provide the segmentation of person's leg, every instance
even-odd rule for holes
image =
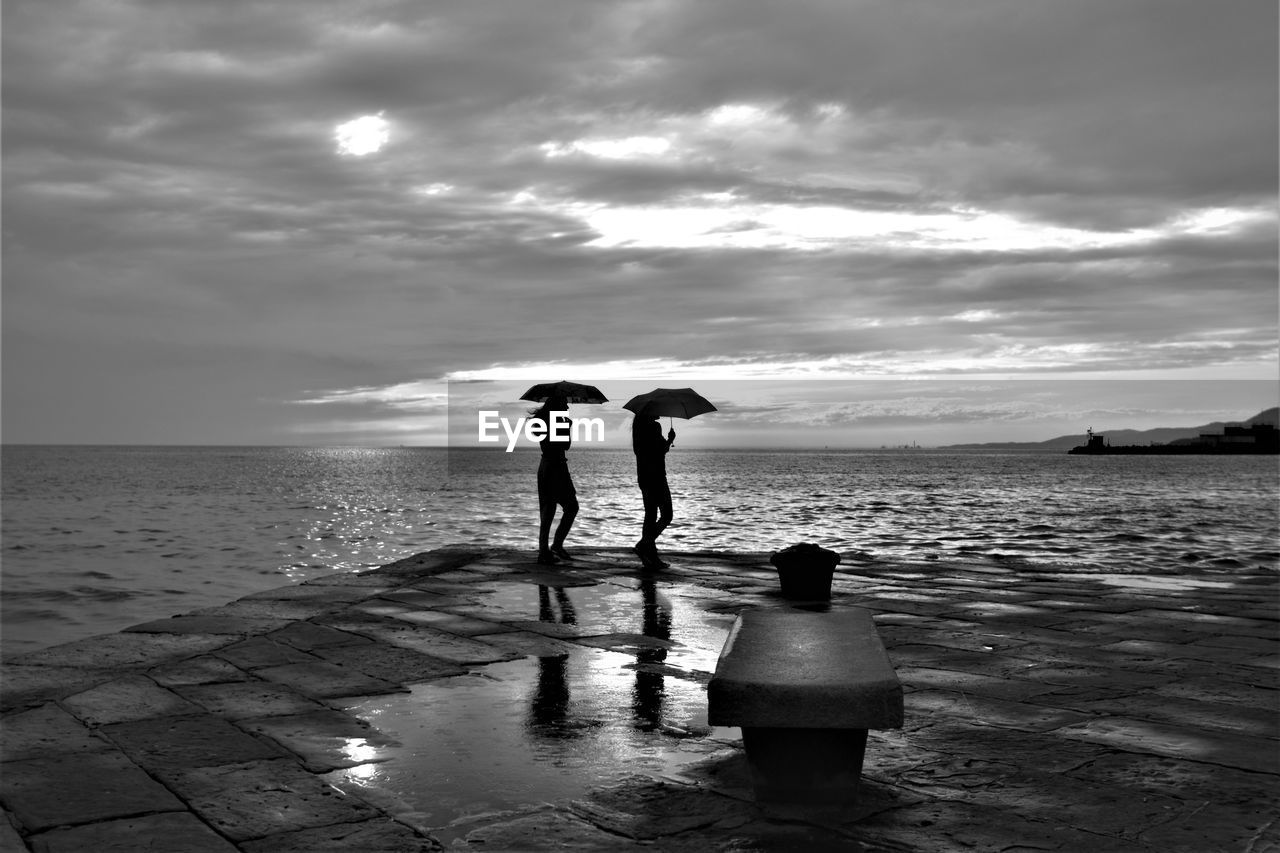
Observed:
[[[570,494],[564,498],[560,505],[562,509],[561,519],[557,527],[551,548],[552,552],[562,556],[566,555],[558,553],[564,550],[563,545],[579,510],[579,505],[575,495]]]
[[[657,568],[666,568],[670,565],[660,557],[657,549],[656,540],[673,520],[673,510],[671,496],[665,481],[654,486],[650,491],[650,498],[654,506],[654,519],[651,525],[652,537],[648,544],[649,561]]]
[[[655,506],[655,519],[652,526],[653,532],[653,541],[657,539],[673,520],[673,506],[669,486],[664,482],[659,487],[655,487],[652,491],[652,496]]]
[[[545,470],[540,466],[538,474],[539,522],[539,548],[538,563],[553,563],[558,561],[551,552],[549,543],[551,526],[556,510],[556,504],[550,489],[550,485]]]
[[[654,542],[654,528],[658,513],[658,505],[646,483],[642,481],[640,485],[643,505],[643,513],[641,537],[636,543],[633,549],[637,554],[646,568],[658,568],[653,557],[655,551]]]
[[[555,502],[548,500],[541,500],[540,505],[539,550],[539,560],[551,555],[549,540],[551,527],[556,509]]]
[[[579,505],[576,496],[576,490],[567,467],[558,471],[555,493],[555,501],[562,509],[561,521],[557,527],[551,546],[551,552],[559,558],[568,560],[573,558],[564,550],[564,543],[578,513]]]
[[[646,484],[641,484],[641,491],[643,507],[642,536],[636,547],[651,547],[656,537],[656,523],[659,512],[659,505],[653,492]]]

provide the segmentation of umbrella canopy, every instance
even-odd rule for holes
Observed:
[[[624,408],[638,414],[642,413],[670,417],[678,417],[686,419],[702,414],[717,411],[716,407],[709,401],[689,388],[675,389],[658,388],[650,392],[636,396],[624,404]]]
[[[543,402],[552,397],[564,397],[568,403],[594,404],[608,402],[607,398],[594,386],[562,380],[558,382],[536,384],[527,390],[519,399],[536,402]]]

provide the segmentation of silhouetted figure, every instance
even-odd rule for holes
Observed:
[[[647,671],[643,664],[659,665],[665,662],[667,655],[666,647],[642,648],[637,652],[637,665],[633,698],[633,709],[638,727],[645,731],[661,726],[665,688],[664,677],[661,672]],[[642,620],[642,634],[662,640],[671,640],[671,611],[658,598],[655,583],[651,577],[640,581],[644,605]]]
[[[647,568],[665,568],[668,564],[660,559],[656,546],[656,540],[671,522],[673,516],[672,501],[666,475],[665,458],[677,435],[671,429],[664,440],[657,416],[642,411],[633,418],[632,433],[633,450],[636,458],[638,484],[642,495],[644,515],[641,539],[633,547]]]
[[[564,548],[564,541],[571,528],[579,508],[574,485],[568,467],[566,454],[572,440],[563,428],[565,434],[561,440],[553,440],[554,413],[567,411],[568,405],[565,397],[551,397],[538,409],[532,412],[533,417],[543,421],[546,426],[546,433],[540,444],[542,454],[537,476],[540,519],[538,564],[553,564],[573,558]],[[556,529],[554,539],[549,542],[551,529],[557,506],[562,509],[561,519]]]

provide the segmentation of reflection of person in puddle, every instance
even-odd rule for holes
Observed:
[[[527,729],[535,736],[550,738],[576,737],[581,734],[583,727],[570,721],[568,713],[570,694],[567,676],[568,654],[539,657],[537,684],[531,702]],[[572,625],[576,625],[576,609],[564,588],[539,585],[539,621]],[[560,608],[557,616],[556,605]]]
[[[539,585],[539,621],[554,623],[558,621],[564,624],[576,625],[576,611],[572,602],[563,587],[557,587],[551,588],[544,585]],[[560,608],[560,617],[557,621],[551,599],[550,589],[554,589],[555,599]]]
[[[660,646],[651,648],[641,647],[637,652],[637,664],[633,697],[633,708],[637,727],[643,730],[649,730],[661,726],[665,687],[662,672],[646,671],[645,664],[660,665],[666,660],[667,648]],[[650,577],[640,581],[643,600],[642,633],[646,636],[666,641],[670,640],[672,619],[670,610],[658,597],[655,582]]]

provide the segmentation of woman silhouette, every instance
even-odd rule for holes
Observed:
[[[644,514],[641,539],[633,547],[647,568],[665,568],[669,565],[661,560],[656,550],[656,540],[671,522],[673,516],[672,501],[666,475],[665,457],[676,437],[673,428],[664,440],[657,416],[642,409],[633,419],[632,438],[637,467],[637,480],[642,495]]]
[[[540,441],[541,459],[537,474],[537,483],[540,515],[538,564],[553,564],[573,558],[564,548],[564,541],[571,528],[579,509],[575,488],[568,468],[566,453],[572,443],[562,419],[561,431],[562,439],[552,439],[556,413],[568,411],[568,403],[565,397],[549,397],[542,406],[530,413],[546,425],[545,437]],[[549,543],[551,526],[558,505],[562,510],[562,515],[553,539]]]

